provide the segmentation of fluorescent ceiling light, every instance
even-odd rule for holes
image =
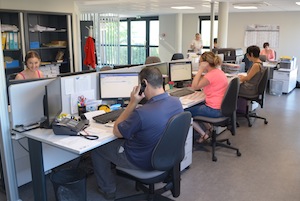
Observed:
[[[181,9],[179,10],[184,9],[195,9],[195,7],[185,6],[177,6],[175,7],[170,7],[173,9]]]
[[[297,5],[300,5],[300,2],[296,2]]]
[[[234,6],[234,8],[239,9],[258,9],[258,7],[254,6]]]
[[[265,2],[245,2],[243,3],[234,3],[232,4],[234,8],[239,9],[258,9],[259,7],[271,5]]]

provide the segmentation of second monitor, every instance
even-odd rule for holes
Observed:
[[[104,73],[100,73],[99,76],[99,89],[100,99],[109,100],[116,100],[121,101],[128,100],[130,99],[130,95],[133,89],[133,87],[138,85],[139,83],[139,79],[138,72],[106,72]]]
[[[169,75],[169,81],[173,81],[174,82],[176,87],[179,88],[183,87],[183,85],[184,81],[188,81],[192,80],[192,65],[191,61],[178,61],[176,62],[169,62],[169,71],[168,69]]]

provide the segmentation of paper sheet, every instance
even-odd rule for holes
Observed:
[[[71,114],[74,114],[78,113],[78,98],[79,96],[83,96],[88,99],[96,99],[95,94],[95,90],[86,90],[84,91],[78,92],[71,94],[71,101],[70,99],[71,105],[70,103],[71,109],[70,107]]]

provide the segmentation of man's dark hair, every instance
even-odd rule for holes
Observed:
[[[246,53],[249,55],[253,54],[252,55],[253,57],[258,58],[259,58],[260,52],[260,48],[258,46],[252,45],[254,46],[249,46],[247,49]]]
[[[139,73],[139,77],[140,83],[143,79],[147,80],[147,82],[151,84],[154,88],[158,88],[163,86],[163,79],[162,75],[160,71],[157,67],[146,67],[142,69],[143,70]]]

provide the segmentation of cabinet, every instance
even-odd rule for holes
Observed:
[[[71,14],[65,13],[50,13],[27,11],[5,10],[0,10],[0,16],[1,24],[8,25],[13,25],[17,29],[11,30],[2,30],[2,42],[5,37],[6,41],[2,47],[3,51],[4,59],[6,61],[6,76],[22,71],[24,68],[23,62],[27,51],[32,50],[36,51],[40,54],[42,62],[41,69],[47,77],[52,77],[60,73],[72,72],[74,71],[73,64],[73,53],[71,27]],[[12,41],[15,43],[10,44],[10,34],[12,37]]]
[[[21,27],[22,27],[22,17],[23,17],[22,13],[15,11],[6,11],[0,10],[0,14],[2,38],[1,39],[2,43],[2,47],[4,59],[4,63],[5,71],[7,76],[11,74],[19,72],[23,70],[24,69],[22,61],[23,61],[23,52],[22,39],[24,35],[23,36],[24,33]]]
[[[47,72],[44,72],[44,75],[50,75],[53,65],[58,66],[60,73],[63,73],[73,71],[72,45],[71,32],[71,14],[47,13],[41,13],[29,12],[24,14],[25,36],[25,42],[26,50],[33,50],[38,52],[41,58],[42,62],[42,66],[50,65],[50,68],[41,68],[41,70],[46,69]]]
[[[274,70],[273,75],[273,79],[275,80],[279,80],[283,81],[283,85],[282,90],[283,93],[288,93],[292,91],[296,86],[297,78],[297,68],[296,68],[292,70],[284,69]]]
[[[192,161],[192,156],[193,140],[193,131],[192,120],[190,126],[188,133],[188,134],[185,145],[185,154],[184,158],[181,163],[181,171],[187,168],[191,165]]]

